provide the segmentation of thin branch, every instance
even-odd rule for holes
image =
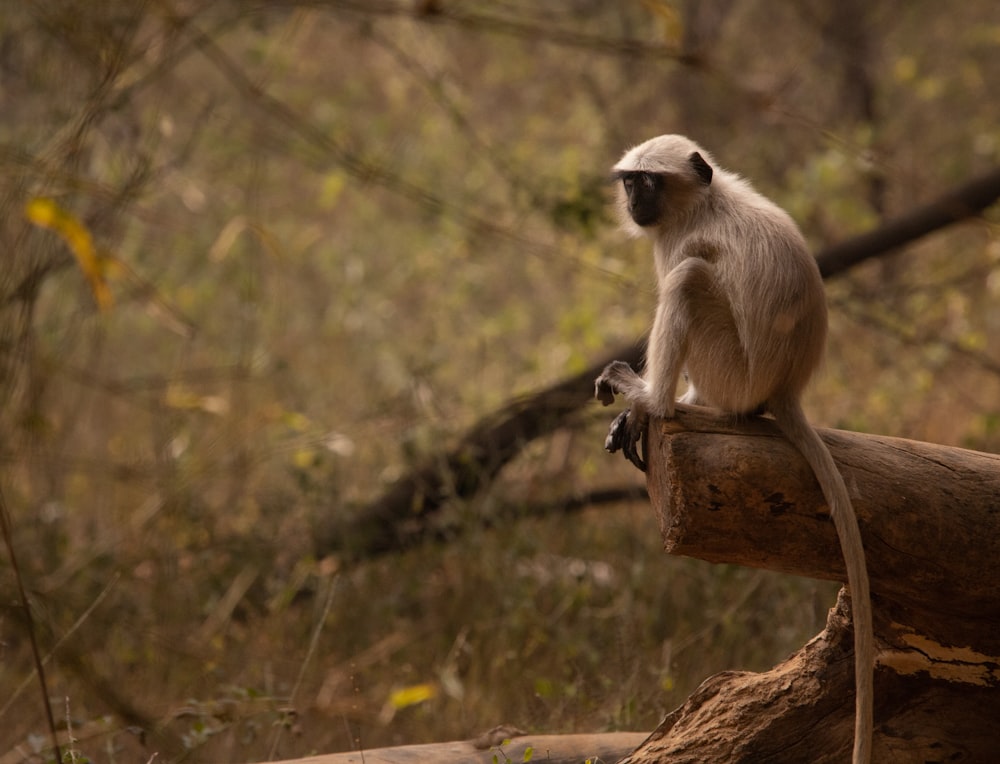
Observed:
[[[288,700],[289,713],[294,713],[294,705],[299,691],[304,680],[306,671],[310,666],[315,655],[321,633],[326,622],[336,593],[338,589],[339,576],[335,576],[327,582],[328,590],[322,611],[314,627],[307,651]],[[283,734],[287,725],[283,723],[279,723],[276,728],[268,756],[270,760],[274,759]]]
[[[938,346],[975,364],[985,371],[1000,377],[1000,362],[990,356],[964,344],[957,340],[944,336],[937,332],[917,332],[912,322],[891,321],[871,310],[865,308],[850,300],[843,300],[838,303],[841,312],[845,313],[858,323],[892,335],[903,344],[914,347]]]
[[[370,38],[383,47],[406,72],[420,83],[455,127],[504,182],[508,189],[508,199],[511,192],[523,192],[530,199],[532,207],[543,208],[545,203],[540,193],[512,170],[503,151],[496,150],[479,132],[453,98],[448,95],[443,76],[433,73],[416,57],[411,55],[389,35],[384,35],[373,29],[369,34]]]
[[[58,648],[69,639],[97,608],[110,592],[120,579],[121,574],[116,572],[112,577],[110,581],[81,615],[76,620],[71,626],[56,642],[42,660],[42,666],[47,665]],[[0,708],[0,719],[4,716],[33,678],[29,675],[15,688],[6,701]]]
[[[589,33],[561,27],[549,22],[539,23],[524,21],[511,17],[467,11],[461,3],[441,3],[436,5],[434,12],[422,13],[416,10],[418,3],[369,0],[284,0],[280,2],[269,1],[257,7],[257,12],[273,11],[274,6],[282,4],[298,7],[310,5],[332,11],[339,11],[366,16],[413,18],[429,24],[448,25],[470,30],[535,41],[540,41],[557,46],[582,50],[599,55],[624,56],[654,60],[674,61],[685,65],[705,67],[705,62],[701,57],[684,53],[675,48],[634,38],[628,39]]]
[[[288,104],[266,92],[248,77],[237,63],[218,46],[214,40],[186,19],[178,18],[175,22],[177,28],[192,39],[195,45],[247,102],[265,116],[277,121],[311,146],[330,158],[363,183],[375,183],[392,190],[434,212],[452,211],[457,213],[445,199],[390,172],[386,168],[363,159],[351,152],[330,136],[299,116]],[[484,228],[494,228],[495,224],[477,219],[476,223]]]
[[[36,672],[38,678],[56,763],[61,762],[62,758],[55,721],[50,701],[43,660],[37,640],[35,624],[13,542],[13,530],[7,505],[1,488],[0,491],[0,524],[14,575],[17,584]]]
[[[649,497],[645,487],[639,484],[635,485],[600,489],[558,498],[550,501],[538,502],[510,508],[503,517],[542,517],[558,513],[566,514],[604,505],[640,501],[648,501]]]
[[[648,502],[649,496],[644,486],[636,484],[598,489],[527,503],[519,501],[504,501],[489,513],[476,517],[475,528],[485,530],[508,526],[512,522],[529,518],[541,518],[559,514],[566,515],[597,507],[639,501]],[[319,542],[320,554],[346,553],[353,559],[367,559],[410,549],[419,544],[429,542],[447,543],[468,530],[468,524],[435,524],[428,517],[426,522],[414,523],[402,529],[389,527],[385,538],[373,540],[369,535],[369,546],[360,546],[356,543],[344,543],[361,537],[356,525],[350,528],[341,527]]]

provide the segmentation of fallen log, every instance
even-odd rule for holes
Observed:
[[[330,754],[274,763],[279,764],[492,764],[496,762],[516,762],[533,761],[548,764],[579,764],[587,760],[606,763],[617,761],[635,748],[645,737],[644,733],[619,732],[615,733],[563,735],[528,735],[509,737],[502,735],[491,740],[462,741],[404,746],[345,753]]]
[[[900,439],[820,429],[849,486],[864,541],[871,582],[876,638],[874,761],[992,761],[1000,744],[1000,469],[1000,456]],[[820,489],[808,466],[768,418],[737,419],[685,406],[674,420],[654,422],[649,433],[647,486],[667,552],[713,561],[740,564],[824,579],[845,580],[839,544]],[[853,648],[847,596],[843,590],[824,631],[782,664],[763,674],[728,672],[710,678],[625,761],[629,764],[680,764],[686,762],[849,762],[853,728]]]

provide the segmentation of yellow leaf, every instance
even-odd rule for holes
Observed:
[[[303,414],[299,412],[285,410],[282,414],[281,418],[284,424],[291,429],[301,432],[306,431],[311,425],[310,420]]]
[[[642,4],[652,15],[661,21],[664,41],[669,44],[679,44],[683,34],[683,21],[681,15],[671,2],[664,0],[641,0]]]
[[[168,387],[165,394],[165,403],[168,407],[181,410],[200,410],[211,414],[222,415],[228,412],[228,400],[222,396],[214,395],[200,395],[181,385],[173,384]]]
[[[316,463],[316,451],[312,449],[299,449],[294,452],[292,459],[294,466],[300,469],[306,469],[315,465]]]
[[[917,77],[918,67],[916,59],[911,56],[901,56],[895,60],[893,67],[893,73],[897,81],[901,83],[907,83],[912,81]]]
[[[37,226],[51,229],[61,236],[73,254],[80,269],[88,280],[97,305],[103,311],[112,305],[112,296],[106,278],[107,260],[98,255],[88,229],[72,215],[58,206],[52,199],[37,197],[28,202],[25,208],[25,214],[28,220]]]
[[[413,685],[393,691],[390,696],[389,702],[392,707],[398,710],[404,708],[424,702],[436,696],[437,690],[434,685],[427,683]]]
[[[330,209],[335,206],[347,184],[346,174],[340,171],[335,171],[325,176],[322,182],[319,198],[319,203],[323,209]]]

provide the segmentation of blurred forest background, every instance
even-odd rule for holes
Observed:
[[[71,725],[76,761],[244,761],[469,737],[503,722],[534,732],[649,730],[711,672],[768,668],[822,628],[836,585],[664,556],[639,472],[601,448],[613,411],[585,401],[566,410],[470,491],[451,479],[447,455],[469,430],[538,390],[569,378],[641,336],[652,318],[653,276],[647,243],[625,240],[609,213],[608,169],[628,146],[664,132],[686,132],[792,213],[817,251],[903,213],[1000,164],[1000,7],[995,2],[684,0],[302,0],[108,0],[0,2],[0,332],[2,485],[59,726]],[[1000,232],[996,209],[828,280],[831,326],[827,363],[805,402],[814,423],[996,451],[1000,445]],[[9,554],[0,561],[0,762],[20,761],[48,745],[46,719]],[[415,468],[443,478],[429,533],[393,526],[382,545],[348,530]]]

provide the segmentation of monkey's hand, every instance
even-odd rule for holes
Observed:
[[[615,390],[610,381],[605,378],[605,374],[603,373],[595,381],[595,397],[605,406],[611,405],[614,402]]]
[[[611,361],[595,380],[595,396],[605,406],[611,405],[614,401],[615,394],[625,392],[628,385],[639,379],[634,370],[626,363],[622,361]]]

